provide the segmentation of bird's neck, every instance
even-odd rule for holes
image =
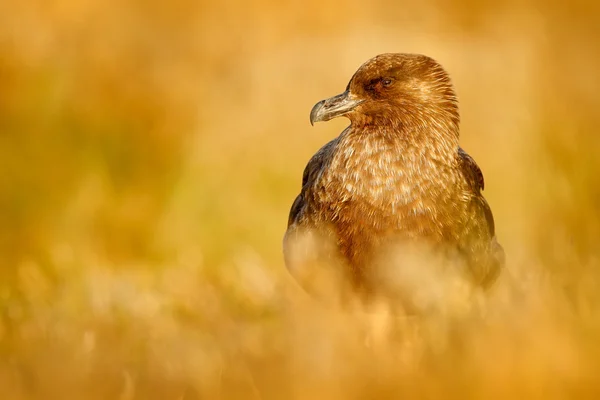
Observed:
[[[350,126],[339,138],[346,155],[362,159],[368,158],[378,165],[384,167],[389,163],[399,166],[403,166],[454,165],[458,148],[458,128],[445,123],[438,123],[433,125],[413,124],[406,124],[401,121],[389,124],[372,123],[359,126]]]

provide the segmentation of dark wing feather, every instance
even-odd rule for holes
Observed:
[[[319,174],[331,155],[333,147],[337,144],[337,138],[328,143],[319,150],[309,161],[303,172],[302,187],[300,194],[296,198],[291,208],[288,220],[288,228],[293,224],[298,222],[300,217],[302,214],[305,204],[305,199],[306,192],[312,185],[317,178]]]
[[[488,287],[495,281],[504,265],[505,261],[505,256],[503,248],[498,242],[495,233],[495,225],[493,215],[487,202],[481,193],[484,188],[484,178],[481,170],[473,158],[460,147],[458,153],[459,166],[469,183],[472,194],[471,202],[472,206],[473,219],[468,230],[471,234],[463,245],[462,253],[469,253],[469,258],[472,262],[472,269],[483,287]]]
[[[323,290],[328,286],[322,287],[322,277],[336,276],[344,271],[336,262],[338,255],[337,242],[332,239],[332,232],[322,226],[317,225],[318,210],[309,206],[311,191],[323,170],[327,168],[337,142],[337,138],[322,147],[310,160],[303,173],[302,188],[300,193],[295,200],[291,208],[288,221],[288,227],[283,242],[283,248],[285,265],[291,274],[304,289],[313,295],[324,300],[337,295],[335,291]],[[332,282],[340,281],[337,279]]]
[[[464,173],[469,176],[474,189],[479,193],[484,189],[484,178],[483,174],[481,170],[473,158],[461,148],[459,147],[458,151],[459,159],[460,164],[461,162],[461,167]]]
[[[289,213],[288,222],[287,226],[288,228],[297,221],[302,210],[304,206],[304,200],[303,195],[301,192],[296,198],[292,205]]]
[[[487,202],[481,193],[483,190],[485,185],[483,173],[473,158],[461,148],[459,147],[458,151],[459,161],[459,165],[464,175],[467,179],[470,185],[475,198],[476,202],[480,203],[480,207],[484,213],[490,235],[492,238],[495,234],[495,224],[491,210]]]

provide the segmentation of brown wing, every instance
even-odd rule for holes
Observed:
[[[458,152],[459,158],[459,162],[463,171],[470,179],[474,189],[479,193],[484,189],[484,178],[483,174],[481,170],[473,158],[461,148],[459,146]]]
[[[337,138],[328,143],[319,150],[309,161],[303,172],[302,187],[300,194],[296,198],[290,210],[288,221],[288,228],[295,223],[299,222],[301,216],[305,207],[305,202],[304,198],[307,190],[311,187],[313,183],[317,178],[319,174],[331,155],[333,147],[337,144]]]
[[[341,293],[338,286],[334,291],[331,286],[323,282],[336,283],[344,282],[338,276],[346,270],[338,264],[339,253],[333,232],[325,226],[316,224],[318,211],[313,207],[309,207],[307,203],[312,188],[320,173],[327,167],[334,148],[337,143],[337,138],[322,147],[310,160],[303,173],[301,192],[296,198],[291,208],[288,221],[288,227],[283,240],[283,249],[285,265],[291,274],[304,289],[316,297],[327,301],[334,299]]]
[[[481,193],[483,190],[485,185],[483,173],[473,158],[461,148],[459,147],[458,151],[459,163],[461,170],[469,183],[473,194],[473,198],[476,203],[480,203],[479,206],[484,213],[488,228],[489,233],[492,238],[495,234],[495,224],[491,210],[487,202]]]
[[[466,255],[476,280],[484,287],[489,287],[497,278],[505,263],[505,254],[502,246],[498,243],[495,233],[495,225],[492,212],[487,202],[481,193],[484,188],[484,178],[481,170],[473,158],[460,147],[458,153],[459,165],[470,186],[471,192],[471,218],[466,229],[466,234],[464,240],[460,245],[462,253]]]

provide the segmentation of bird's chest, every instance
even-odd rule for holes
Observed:
[[[407,153],[400,155],[388,152],[380,151],[361,155],[353,154],[354,157],[334,157],[315,184],[312,200],[319,209],[324,210],[321,214],[325,221],[334,225],[341,235],[363,241],[391,234],[408,238],[429,237],[438,241],[448,234],[448,227],[463,206],[454,195],[461,184],[459,177],[449,168],[427,159],[424,155]]]

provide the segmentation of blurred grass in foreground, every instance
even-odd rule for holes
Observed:
[[[0,14],[0,300],[0,391],[5,399],[206,398],[598,398],[600,359],[600,248],[599,130],[600,8],[595,2],[489,2],[429,0],[412,4],[346,1],[271,2],[109,2],[64,0],[53,2],[7,2]],[[314,102],[340,92],[360,63],[381,52],[420,52],[437,58],[452,75],[461,101],[463,146],[475,157],[486,175],[486,195],[495,213],[500,240],[507,250],[509,269],[486,305],[486,317],[441,318],[395,330],[401,337],[386,333],[396,320],[380,315],[334,316],[305,300],[282,267],[281,244],[289,207],[297,192],[305,163],[318,147],[340,132],[346,122],[339,120],[311,128],[307,116]],[[365,331],[378,340],[365,346]]]

